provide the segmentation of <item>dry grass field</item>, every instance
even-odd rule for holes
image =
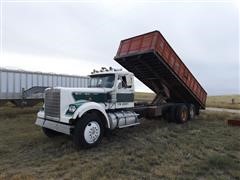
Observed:
[[[231,109],[240,109],[240,95],[225,95],[223,96],[209,96],[207,99],[207,106],[210,107],[226,108]],[[232,102],[232,98],[233,100],[235,102]]]
[[[225,113],[203,112],[194,120],[182,125],[167,122],[161,119],[143,120],[141,126],[114,131],[111,136],[104,138],[102,143],[96,148],[85,150],[76,150],[73,146],[71,138],[63,135],[52,139],[47,138],[42,132],[40,128],[34,125],[37,111],[39,107],[19,109],[15,107],[10,106],[6,107],[0,107],[0,179],[70,179],[72,178],[79,179],[163,179],[240,179],[240,131],[239,127],[231,127],[226,125],[225,120],[232,118],[237,118],[236,114]]]
[[[225,95],[221,96],[209,96],[207,97],[207,101],[206,103],[207,107],[225,108],[232,109],[240,109],[240,95]],[[135,95],[135,100],[138,101],[143,101],[152,102],[150,101],[154,98],[154,94],[152,93],[136,92]],[[234,103],[232,103],[232,99],[234,99]]]

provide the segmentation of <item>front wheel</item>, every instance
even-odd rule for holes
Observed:
[[[86,148],[90,148],[95,146],[101,142],[103,136],[104,130],[103,125],[101,121],[100,117],[93,113],[90,113],[85,115],[80,119],[78,121],[76,124],[73,134],[73,140],[76,147]]]

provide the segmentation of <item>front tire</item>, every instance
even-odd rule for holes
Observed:
[[[94,113],[88,113],[85,115],[77,121],[73,134],[73,141],[77,148],[90,148],[95,146],[99,144],[101,141],[103,137],[104,131],[103,125],[101,119]]]

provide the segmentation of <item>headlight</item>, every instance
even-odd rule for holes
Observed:
[[[77,109],[75,105],[69,105],[68,111],[72,113],[74,113],[76,110]]]

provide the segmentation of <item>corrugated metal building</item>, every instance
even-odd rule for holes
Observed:
[[[4,104],[8,101],[10,101],[17,105],[22,104],[24,100],[24,103],[30,105],[35,101],[36,103],[43,99],[44,93],[45,88],[50,87],[87,87],[88,85],[89,78],[85,76],[79,76],[59,74],[35,72],[19,70],[15,70],[0,68],[0,104]]]

